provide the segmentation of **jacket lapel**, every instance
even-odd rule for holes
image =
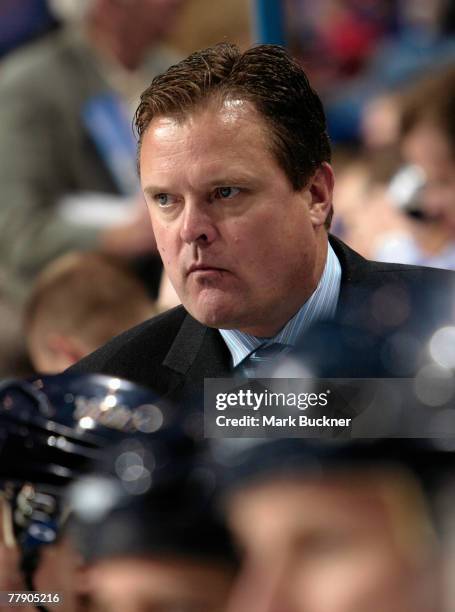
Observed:
[[[194,397],[200,393],[203,388],[205,378],[213,378],[228,377],[232,375],[232,370],[230,364],[230,354],[221,336],[217,330],[206,327],[187,314],[176,336],[174,341],[163,362],[163,366],[172,370],[178,375],[175,379],[175,383],[169,389],[167,396],[171,399],[177,390],[180,397]]]

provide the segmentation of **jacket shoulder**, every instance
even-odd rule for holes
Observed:
[[[366,260],[367,266],[366,272],[369,274],[377,274],[386,276],[394,276],[398,279],[401,278],[404,280],[421,280],[425,282],[440,283],[446,282],[455,283],[455,272],[450,270],[435,268],[424,266],[411,265],[394,263],[389,263]]]
[[[341,264],[343,273],[343,280],[348,282],[359,283],[367,283],[370,279],[372,282],[401,280],[405,282],[420,282],[435,284],[448,283],[453,285],[455,282],[455,272],[450,270],[431,268],[431,267],[411,265],[396,263],[390,263],[368,260],[353,250],[340,240],[334,236],[330,236],[330,242]]]

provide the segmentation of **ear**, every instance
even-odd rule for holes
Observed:
[[[71,366],[89,353],[89,349],[86,349],[81,341],[73,336],[62,333],[53,332],[48,335],[47,341],[47,345],[57,363],[63,365],[62,369]]]
[[[334,174],[332,168],[329,163],[323,162],[310,179],[307,187],[311,196],[311,200],[309,209],[311,221],[314,227],[323,226],[332,208],[332,203],[334,183]]]

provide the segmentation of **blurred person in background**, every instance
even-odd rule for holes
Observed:
[[[379,123],[389,119],[386,108],[379,107],[376,100],[380,95],[393,93],[434,70],[441,69],[455,61],[455,39],[454,0],[398,0],[392,3],[382,2],[373,2],[372,13],[391,13],[388,36],[378,38],[360,72],[354,79],[335,80],[324,96],[327,112],[329,131],[334,142],[360,141],[365,137],[362,133],[363,113],[374,115],[369,117],[368,123],[377,125],[387,129],[387,134],[382,129],[368,130],[367,142],[370,146],[381,147],[392,125]],[[347,11],[352,3],[358,12],[366,12],[368,22],[368,3],[346,1],[340,3]],[[368,107],[373,101],[373,108]]]
[[[72,250],[96,250],[126,258],[147,285],[152,296],[157,296],[162,268],[144,202],[140,195],[136,169],[135,141],[131,126],[131,119],[141,91],[152,78],[177,60],[176,53],[162,44],[163,38],[172,28],[184,0],[52,0],[52,9],[66,23],[59,31],[8,56],[2,64],[0,74],[0,297],[7,315],[1,335],[10,336],[10,330],[19,328],[20,310],[36,275],[53,258]],[[0,367],[1,376],[14,373],[11,366],[23,349],[17,338],[9,343],[13,351]]]
[[[25,307],[25,333],[29,354],[36,371],[45,374],[59,373],[121,332],[142,322],[158,313],[157,306],[147,293],[146,288],[121,259],[94,252],[66,254],[50,263],[38,276]]]
[[[440,551],[424,477],[435,487],[445,462],[450,465],[450,459],[444,456],[435,464],[431,454],[412,450],[412,445],[389,442],[322,443],[294,439],[290,440],[259,441],[235,457],[225,470],[228,482],[225,503],[230,526],[244,554],[242,566],[229,609],[236,612],[441,612]]]
[[[176,60],[176,54],[161,45],[162,39],[172,27],[183,0],[88,0],[84,2],[67,2],[54,0],[53,5],[69,22],[60,32],[11,55],[3,64],[0,76],[0,183],[2,187],[0,215],[2,294],[19,304],[26,295],[31,281],[44,264],[56,256],[72,249],[96,249],[128,258],[139,258],[155,251],[154,239],[138,189],[135,166],[135,144],[129,119],[144,84]],[[156,294],[158,289],[160,264],[151,264],[147,256],[148,267],[143,274]]]
[[[98,479],[94,497],[79,499],[84,511],[90,513],[125,500],[127,490],[149,483],[153,473],[153,484],[162,483],[180,474],[193,455],[195,438],[185,432],[175,417],[176,411],[168,405],[158,408],[156,394],[125,381],[101,376],[66,376],[35,377],[31,382],[15,380],[2,382],[0,389],[0,589],[7,592],[29,590],[41,593],[58,593],[58,598],[45,598],[40,609],[73,612],[87,610],[87,579],[85,575],[86,563],[68,536],[68,520],[72,507],[65,493],[69,484],[105,462],[104,448],[118,444],[123,453],[118,465],[123,465],[125,480],[117,479],[114,484]],[[99,543],[121,547],[130,532],[126,521],[124,531],[110,532],[107,541],[102,539],[107,531],[92,533],[88,543],[93,555]],[[140,456],[138,443],[126,453],[123,442],[133,434],[147,440],[148,451]],[[182,546],[188,541],[195,547],[203,526],[189,534],[178,532]],[[221,551],[224,545],[207,540],[203,551]],[[137,526],[135,543],[141,542],[146,516],[145,509],[141,524]],[[125,484],[125,495],[117,499],[115,485],[117,481]],[[146,454],[149,460],[140,470],[138,463]],[[182,512],[185,525],[184,499],[176,512]],[[218,532],[207,525],[209,535],[216,536]],[[153,527],[159,537],[161,527],[154,522]],[[136,508],[141,507],[138,495],[134,496]],[[11,609],[0,604],[0,611]]]
[[[174,472],[169,471],[167,478],[160,478],[158,465],[154,465],[153,460],[160,457],[152,441],[126,440],[111,452],[112,470],[96,470],[71,487],[69,504],[73,511],[68,528],[69,538],[80,552],[86,565],[86,585],[90,612],[142,612],[150,610],[166,612],[224,612],[236,569],[236,559],[228,532],[214,506],[213,493],[195,476],[177,454],[171,455],[167,466],[174,464]]]
[[[424,265],[455,270],[455,66],[426,78],[404,92],[399,100],[400,126],[399,139],[402,157],[405,165],[391,182],[389,194],[406,223],[404,230],[384,235],[374,254],[375,258],[384,261],[396,261],[409,264]]]
[[[395,2],[386,0],[379,1],[373,0],[320,0],[316,5],[308,0],[285,0],[284,4],[288,23],[288,36],[290,48],[308,70],[311,79],[323,97],[332,92],[342,83],[346,84],[349,80],[362,73],[369,59],[383,39],[393,29]]]
[[[408,228],[407,220],[395,204],[390,194],[389,183],[403,163],[396,147],[383,151],[367,151],[357,148],[345,151],[342,147],[335,147],[333,164],[337,179],[336,187],[334,191],[334,216],[332,232],[365,257],[375,259],[377,243],[381,241],[384,234]]]
[[[46,0],[1,0],[0,5],[0,61],[0,74],[2,70],[4,57],[18,48],[54,31],[60,24],[51,11]],[[7,280],[7,275],[0,262],[0,376],[25,376],[31,373],[31,365],[26,354],[25,346],[21,334],[21,321],[17,314],[16,304],[2,298]]]

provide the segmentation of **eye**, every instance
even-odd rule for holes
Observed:
[[[154,195],[153,199],[160,207],[164,207],[169,206],[172,202],[173,204],[173,200],[172,196],[166,193],[159,193],[155,195]]]
[[[236,187],[231,187],[228,186],[224,187],[219,187],[215,189],[214,194],[215,199],[230,199],[234,197],[239,193],[240,193],[240,189]]]

